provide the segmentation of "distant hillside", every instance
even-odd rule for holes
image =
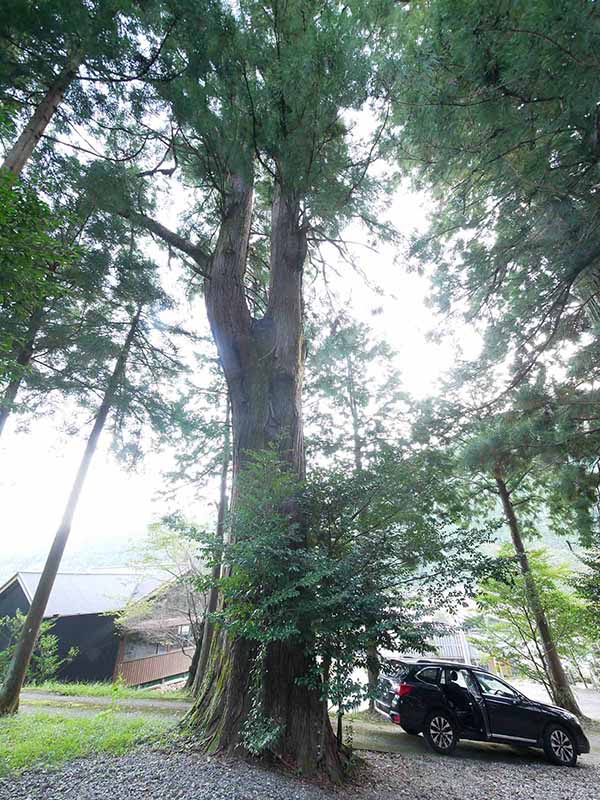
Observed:
[[[539,536],[532,538],[528,538],[525,542],[526,549],[545,549],[554,561],[569,564],[569,566],[575,569],[581,566],[576,553],[581,552],[581,548],[577,540],[577,534],[573,533],[571,536],[567,530],[564,535],[558,535],[550,531],[546,525],[542,523],[539,527]],[[498,533],[498,541],[503,543],[511,541],[509,532],[505,525]]]
[[[69,544],[65,553],[61,566],[61,571],[85,572],[96,569],[114,567],[118,568],[126,567],[131,559],[132,549],[141,536],[132,536],[128,534],[115,535],[113,534],[94,541],[75,541]],[[47,554],[44,550],[34,547],[17,547],[3,549],[0,561],[0,585],[18,570],[37,570],[42,568]]]

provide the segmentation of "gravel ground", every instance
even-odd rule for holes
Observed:
[[[355,797],[367,800],[444,800],[600,800],[600,768],[582,763],[576,768],[554,767],[536,756],[521,758],[512,754],[481,760],[475,757],[445,757],[371,753],[367,760],[367,767],[360,779],[363,789]]]
[[[179,800],[342,800],[346,798],[359,800],[511,800],[600,800],[600,769],[583,765],[576,769],[553,767],[538,759],[523,759],[513,756],[482,760],[467,757],[443,758],[434,756],[366,754],[366,764],[355,785],[334,791],[298,781],[286,775],[250,764],[205,757],[192,752],[163,752],[141,749],[122,757],[100,756],[76,760],[57,770],[32,770],[15,779],[0,780],[0,800]]]

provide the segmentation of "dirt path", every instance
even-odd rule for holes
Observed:
[[[190,708],[191,702],[182,700],[169,700],[158,698],[125,698],[101,696],[67,695],[33,689],[27,689],[21,693],[21,706],[28,706],[77,707],[99,709],[110,707],[130,711],[136,710],[151,713],[166,713],[181,717]]]

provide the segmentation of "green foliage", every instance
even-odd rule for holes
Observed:
[[[586,627],[595,641],[596,646],[600,648],[600,540],[594,546],[590,548],[582,559],[586,571],[578,575],[574,582],[577,593],[586,602]]]
[[[189,491],[195,496],[208,497],[210,488],[214,488],[214,480],[222,473],[224,454],[228,459],[230,447],[226,446],[231,437],[231,424],[227,410],[228,397],[225,379],[212,342],[202,339],[202,350],[196,353],[191,380],[187,380],[183,387],[176,409],[178,424],[168,439],[174,451],[176,466],[165,475],[170,487],[164,491],[166,495],[176,491],[180,497],[182,492]],[[197,376],[202,376],[201,386]]]
[[[1,173],[0,178],[0,301],[3,323],[0,333],[0,379],[10,379],[20,374],[21,368],[17,360],[19,345],[24,346],[27,334],[26,326],[17,340],[10,333],[10,329],[6,323],[10,318],[26,323],[33,310],[45,299],[53,273],[69,265],[77,252],[71,247],[66,246],[52,234],[61,221],[28,185],[7,173]]]
[[[72,55],[80,54],[83,65],[80,69],[88,79],[75,81],[69,86],[58,115],[53,121],[53,134],[59,133],[67,142],[73,125],[89,126],[98,119],[119,119],[122,112],[119,106],[131,82],[144,77],[163,77],[154,64],[156,49],[170,21],[155,2],[145,2],[142,7],[132,0],[46,0],[39,8],[26,0],[0,0],[0,101],[6,115],[6,125],[11,139],[15,139],[36,106]]]
[[[258,756],[271,749],[281,735],[283,727],[264,713],[264,672],[266,663],[267,651],[266,644],[261,641],[253,660],[249,684],[249,690],[251,697],[250,710],[244,722],[242,732],[242,738],[245,748],[253,755]]]
[[[105,752],[117,755],[123,754],[141,742],[153,737],[156,741],[167,732],[173,723],[169,720],[139,715],[134,717],[121,715],[111,710],[107,710],[90,717],[80,717],[74,718],[53,713],[21,714],[0,719],[0,776],[15,774],[33,767],[54,767],[71,760],[88,755]]]
[[[70,647],[64,658],[59,656],[58,639],[52,632],[53,622],[45,619],[41,625],[37,642],[32,654],[25,681],[28,684],[36,685],[55,679],[62,666],[67,665],[74,660],[78,653],[78,648]],[[4,649],[0,651],[0,683],[3,681],[25,622],[25,615],[19,612],[13,617],[6,617],[0,618],[0,639],[4,645]]]
[[[408,434],[408,398],[402,387],[401,379],[395,364],[395,354],[386,342],[377,340],[369,326],[352,319],[347,313],[341,312],[330,322],[323,314],[309,317],[307,336],[308,346],[304,410],[306,419],[306,443],[308,457],[319,463],[333,463],[340,468],[345,465],[357,469],[366,466],[384,450],[398,443]]]
[[[150,594],[138,599],[130,600],[115,616],[115,624],[126,631],[158,643],[179,647],[188,647],[194,643],[198,645],[202,640],[205,613],[206,597],[199,596],[196,590],[196,583],[203,570],[197,556],[198,546],[196,530],[179,515],[175,514],[149,526],[146,537],[137,546],[130,561],[130,568],[140,575],[160,576],[162,583]],[[174,621],[183,617],[189,626],[189,633],[182,634]],[[147,626],[148,621],[152,623],[149,630]]]
[[[543,657],[544,647],[528,604],[524,580],[516,565],[508,580],[501,581],[491,577],[482,582],[476,597],[480,615],[470,622],[472,641],[484,655],[509,664],[516,674],[543,683],[552,694],[552,682]],[[559,654],[573,676],[577,676],[579,669],[584,668],[593,649],[593,638],[587,625],[588,608],[569,588],[568,583],[572,573],[568,565],[552,563],[543,548],[529,551],[528,556],[532,574]],[[510,546],[506,545],[501,550],[501,554],[508,558],[512,555]]]
[[[426,621],[435,609],[457,607],[471,591],[477,574],[489,572],[493,563],[480,552],[481,542],[489,540],[491,530],[469,526],[459,484],[446,476],[447,461],[440,453],[399,454],[397,459],[379,460],[371,469],[352,476],[342,473],[315,473],[301,483],[270,453],[257,454],[239,477],[235,508],[235,540],[224,544],[206,540],[207,563],[217,560],[233,566],[218,582],[224,606],[213,617],[233,635],[255,642],[260,650],[276,642],[301,642],[310,653],[331,665],[324,692],[349,708],[364,696],[364,689],[350,677],[357,667],[365,667],[371,645],[389,650],[422,649],[436,626]],[[309,682],[317,681],[317,672],[302,677]],[[201,584],[204,589],[212,582],[208,575]]]
[[[444,333],[450,316],[482,333],[483,347],[476,359],[456,363],[446,395],[452,394],[464,417],[499,414],[504,418],[493,421],[505,453],[517,448],[546,472],[547,513],[558,526],[574,531],[584,545],[597,530],[598,462],[598,302],[600,242],[597,182],[599,137],[597,99],[600,82],[595,64],[599,31],[598,8],[587,0],[526,2],[429,0],[411,6],[398,30],[398,79],[394,85],[396,135],[389,140],[395,154],[420,187],[428,187],[434,200],[429,229],[413,241],[412,254],[416,264],[432,274],[434,302],[444,315]]]
[[[400,76],[395,85],[399,129],[397,154],[432,192],[437,201],[428,233],[414,242],[413,255],[434,265],[435,296],[440,307],[479,322],[486,332],[485,358],[491,363],[508,355],[512,360],[512,378],[521,379],[545,350],[578,338],[582,329],[594,327],[600,241],[598,234],[597,156],[599,147],[597,101],[600,86],[597,66],[598,36],[598,8],[587,0],[506,3],[501,0],[429,0],[414,6],[401,30]]]

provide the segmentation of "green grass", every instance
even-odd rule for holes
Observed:
[[[120,683],[97,682],[93,683],[64,683],[57,681],[47,681],[35,686],[25,687],[29,689],[51,692],[67,696],[109,697],[117,699],[149,699],[172,700],[190,700],[190,695],[185,689],[174,689],[166,691],[161,691],[157,689],[128,687]]]
[[[22,714],[0,719],[0,777],[36,766],[57,766],[66,761],[92,753],[105,752],[116,754],[124,753],[143,739],[150,737],[158,738],[172,727],[172,721],[140,716],[125,718],[108,709],[91,717],[68,717],[63,715],[42,713]]]

